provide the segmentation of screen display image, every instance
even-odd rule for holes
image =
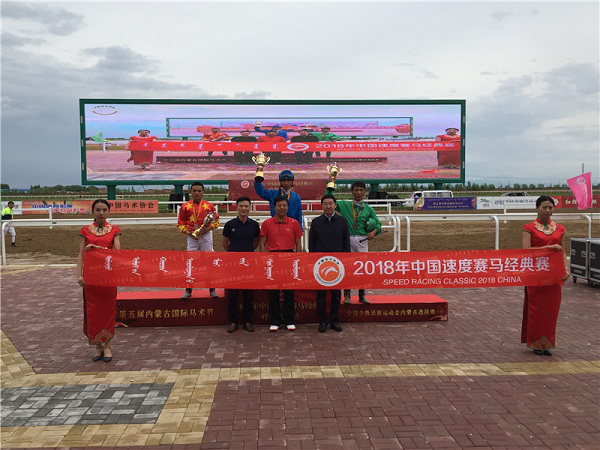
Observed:
[[[332,102],[316,101],[239,101],[81,100],[82,180],[84,184],[156,184],[185,183],[196,180],[218,183],[253,179],[256,167],[254,160],[261,152],[269,159],[264,169],[265,178],[275,177],[282,169],[291,169],[298,178],[328,178],[328,167],[334,162],[342,169],[338,176],[338,182],[358,180],[377,182],[464,182],[464,130],[465,102],[461,100],[427,101]]]
[[[210,133],[213,127],[219,127],[222,132],[238,135],[242,130],[252,130],[257,127],[267,129],[280,126],[283,130],[289,130],[299,132],[299,130],[306,129],[311,133],[318,133],[324,125],[334,129],[338,135],[348,139],[355,138],[371,139],[389,136],[411,136],[412,128],[412,118],[378,118],[374,117],[349,119],[330,117],[314,117],[302,118],[253,118],[255,122],[249,122],[247,118],[234,119],[226,118],[167,118],[167,134],[171,137],[197,137],[202,138],[206,133]]]

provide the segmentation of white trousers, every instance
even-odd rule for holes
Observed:
[[[214,251],[213,247],[212,230],[207,233],[199,236],[197,240],[190,236],[187,236],[187,251],[199,251],[210,252]]]
[[[13,244],[16,240],[16,232],[14,227],[10,226],[10,224],[8,224],[5,228],[4,234],[6,235],[7,233],[11,235],[11,240]]]
[[[351,235],[350,238],[350,244],[351,252],[368,252],[368,241],[367,236],[359,236]],[[364,242],[360,242],[363,241],[364,239]]]
[[[351,235],[350,238],[350,246],[351,252],[368,252],[368,241],[367,236]],[[345,289],[344,292],[345,295],[349,295],[351,291],[350,289]]]

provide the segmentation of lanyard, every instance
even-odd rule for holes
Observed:
[[[196,223],[200,224],[200,215],[202,211],[202,203],[203,201],[201,200],[198,206],[198,210],[196,210],[195,205],[195,204],[192,200],[192,209],[194,217],[195,217]]]
[[[279,192],[281,196],[286,194],[284,189],[280,188]],[[291,188],[287,194],[288,204],[289,204],[290,197],[291,193]]]
[[[357,224],[358,219],[364,208],[364,203],[362,203],[359,210],[358,209],[358,214],[355,213],[354,202],[353,200],[352,205],[352,210],[353,218],[354,222],[353,227],[355,230],[358,228],[358,222]]]

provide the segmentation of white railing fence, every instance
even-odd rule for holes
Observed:
[[[494,240],[494,248],[499,250],[499,240],[500,232],[499,221],[531,221],[537,217],[536,213],[526,213],[490,214],[413,214],[409,215],[395,214],[388,214],[378,216],[382,223],[382,230],[392,230],[393,236],[393,245],[389,252],[411,252],[411,231],[417,222],[466,222],[493,221],[495,227]],[[6,266],[6,255],[5,230],[8,225],[16,227],[40,227],[83,226],[90,223],[90,218],[66,219],[54,219],[50,217],[41,219],[18,219],[2,222],[1,263]],[[118,225],[176,225],[177,219],[174,215],[165,217],[111,218],[111,223]],[[569,220],[585,220],[588,225],[588,238],[592,237],[592,225],[594,221],[600,221],[600,213],[557,213],[552,216],[558,222]],[[319,215],[303,215],[304,234],[303,239],[303,248],[308,249],[308,232],[311,220]],[[402,248],[402,221],[406,223],[406,239],[404,248]],[[252,217],[260,223],[270,216],[265,216]],[[234,217],[224,215],[223,219]]]

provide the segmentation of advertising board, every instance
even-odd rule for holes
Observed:
[[[21,214],[28,215],[48,214],[49,209],[55,215],[69,215],[78,214],[87,215],[92,214],[92,200],[67,200],[61,201],[53,200],[49,201],[41,200],[25,200],[21,202],[23,210]],[[127,199],[125,200],[108,200],[111,207],[111,214],[158,214],[158,200],[145,200]]]
[[[414,210],[442,210],[446,211],[455,210],[473,210],[477,209],[477,197],[456,197],[452,198],[421,198],[415,203]]]
[[[366,182],[464,182],[465,128],[465,100],[399,101],[358,101],[162,100],[80,99],[81,131],[82,183],[103,185],[152,184],[185,184],[199,179],[213,185],[252,178],[256,167],[252,157],[262,152],[270,159],[265,168],[265,178],[275,178],[282,169],[291,169],[301,178],[327,178],[327,166],[335,162],[343,169],[338,178],[339,182],[362,180]]]

